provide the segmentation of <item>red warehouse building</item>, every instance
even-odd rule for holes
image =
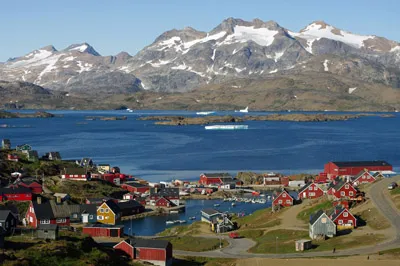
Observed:
[[[346,182],[341,181],[339,182],[331,188],[331,192],[330,193],[337,199],[345,198],[349,198],[351,199],[356,197],[357,191],[350,182]]]
[[[83,234],[87,234],[93,237],[121,237],[125,234],[123,232],[124,226],[122,225],[117,225],[97,224],[89,224],[91,225],[86,225],[82,230]]]
[[[8,188],[0,188],[0,201],[12,200],[17,201],[28,201],[32,200],[32,193],[31,189],[24,187],[12,187]]]
[[[298,195],[298,199],[313,199],[318,198],[324,195],[324,191],[315,183],[308,183],[299,190]]]
[[[159,198],[159,199],[155,201],[155,206],[160,207],[172,207],[177,206],[174,203],[164,197],[163,197]]]
[[[61,171],[61,178],[64,179],[80,181],[86,181],[91,178],[91,173],[86,171],[86,169],[77,167],[78,168],[65,168],[65,169]]]
[[[123,254],[128,255],[131,259],[151,263],[155,265],[166,266],[171,266],[173,259],[173,250],[172,245],[169,241],[163,240],[141,239],[128,239],[122,241],[113,247],[116,250]]]
[[[293,204],[293,198],[285,189],[281,192],[276,192],[272,203],[272,206],[282,206],[286,207],[294,205]]]
[[[121,185],[121,189],[122,188],[130,192],[143,193],[145,193],[149,191],[150,189],[150,187],[146,185],[136,182],[126,182]]]
[[[200,177],[199,184],[204,185],[219,185],[224,183],[224,181],[233,181],[233,180],[232,176],[227,173],[204,173],[200,175]]]
[[[369,171],[393,171],[393,167],[385,161],[351,161],[347,162],[330,162],[324,165],[324,171],[327,175],[328,179],[333,179],[337,176],[352,176],[356,175],[362,171],[366,169]]]
[[[25,187],[30,189],[33,193],[37,194],[41,194],[43,191],[42,185],[39,183],[35,181],[22,181],[17,184],[18,187]]]
[[[371,183],[377,180],[376,179],[372,174],[371,174],[367,171],[364,170],[352,178],[352,183],[356,186],[358,186],[360,184],[367,183]]]
[[[357,227],[357,220],[354,215],[352,215],[350,211],[348,209],[341,206],[336,206],[335,208],[328,213],[327,214],[332,221],[336,224],[339,230],[342,229],[351,229]]]

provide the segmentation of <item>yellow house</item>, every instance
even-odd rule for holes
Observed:
[[[97,209],[97,222],[105,224],[114,225],[120,221],[121,215],[120,209],[116,203],[112,200],[106,200],[108,201],[102,203]]]
[[[111,171],[111,168],[109,164],[98,164],[97,166],[97,170],[101,173],[107,173]]]

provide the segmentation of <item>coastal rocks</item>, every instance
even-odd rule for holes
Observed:
[[[38,111],[34,113],[13,113],[4,111],[0,111],[0,117],[1,119],[12,118],[48,118],[55,117],[55,115],[47,112],[42,111]]]
[[[391,117],[395,116],[391,114],[342,114],[344,115],[336,114],[270,114],[272,115],[248,116],[241,117],[229,116],[211,116],[195,117],[173,116],[154,116],[140,117],[139,120],[149,120],[156,121],[155,124],[160,125],[171,125],[175,126],[188,125],[205,125],[213,123],[232,123],[248,121],[282,121],[305,122],[320,122],[339,121],[343,121],[351,119],[357,119],[361,117],[368,116],[378,116],[384,118]]]
[[[85,119],[88,120],[95,120],[110,121],[123,120],[127,120],[127,116],[114,116],[110,117],[104,116],[86,116]]]

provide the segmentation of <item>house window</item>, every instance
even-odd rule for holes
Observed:
[[[100,208],[100,212],[103,213],[104,213],[104,209]]]
[[[97,220],[103,220],[103,216],[99,215],[98,217],[97,215]]]
[[[346,212],[344,212],[343,215],[344,217],[348,217],[348,213]]]
[[[341,191],[340,195],[343,196],[345,196],[345,192],[343,191]]]
[[[314,192],[310,192],[309,195],[310,196],[315,196],[315,193]]]
[[[340,225],[344,224],[343,223],[343,220],[339,220],[338,223]]]
[[[105,209],[105,213],[108,213],[109,211],[109,209]]]
[[[313,190],[313,189],[310,185],[309,190]]]
[[[286,200],[287,205],[288,204],[291,204],[291,201],[290,200]]]
[[[43,219],[45,220],[40,220],[40,224],[50,224],[50,220],[48,219]]]
[[[93,215],[89,215],[89,219],[93,219]]]
[[[73,214],[73,218],[77,218],[77,214],[75,214],[77,213]]]
[[[278,203],[281,204],[282,204],[282,200],[279,200]]]
[[[349,189],[349,185],[347,183],[345,186],[345,189]]]
[[[64,218],[58,218],[57,220],[56,218],[56,223],[66,223],[66,219]]]
[[[317,185],[316,187],[315,185],[314,190],[317,191],[318,189]]]
[[[30,223],[33,223],[33,217],[30,216],[29,219]]]
[[[286,194],[284,192],[283,197],[286,197]]]
[[[353,191],[350,191],[349,194],[351,196],[353,196]]]

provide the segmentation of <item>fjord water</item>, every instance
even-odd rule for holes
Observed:
[[[289,174],[304,172],[316,173],[322,170],[324,163],[333,160],[386,160],[397,168],[400,164],[399,148],[400,144],[400,116],[396,113],[394,118],[385,118],[373,116],[353,120],[328,122],[290,122],[268,121],[250,121],[243,123],[249,126],[249,130],[205,130],[203,125],[179,126],[155,126],[153,121],[136,120],[139,116],[154,115],[195,115],[195,112],[183,111],[136,111],[132,113],[124,111],[49,111],[64,117],[41,119],[1,119],[0,124],[12,126],[7,128],[0,127],[0,138],[10,138],[13,146],[28,143],[41,154],[51,151],[60,151],[63,159],[78,159],[84,157],[92,157],[96,163],[108,163],[120,166],[123,172],[139,176],[150,181],[169,180],[174,178],[187,179],[196,179],[201,172],[220,171],[227,171],[233,174],[242,170],[277,171]],[[85,121],[85,116],[119,116],[122,115],[128,116],[128,120],[112,121]],[[242,115],[230,112],[218,112],[217,115],[225,114]],[[264,113],[249,113],[255,115]]]

